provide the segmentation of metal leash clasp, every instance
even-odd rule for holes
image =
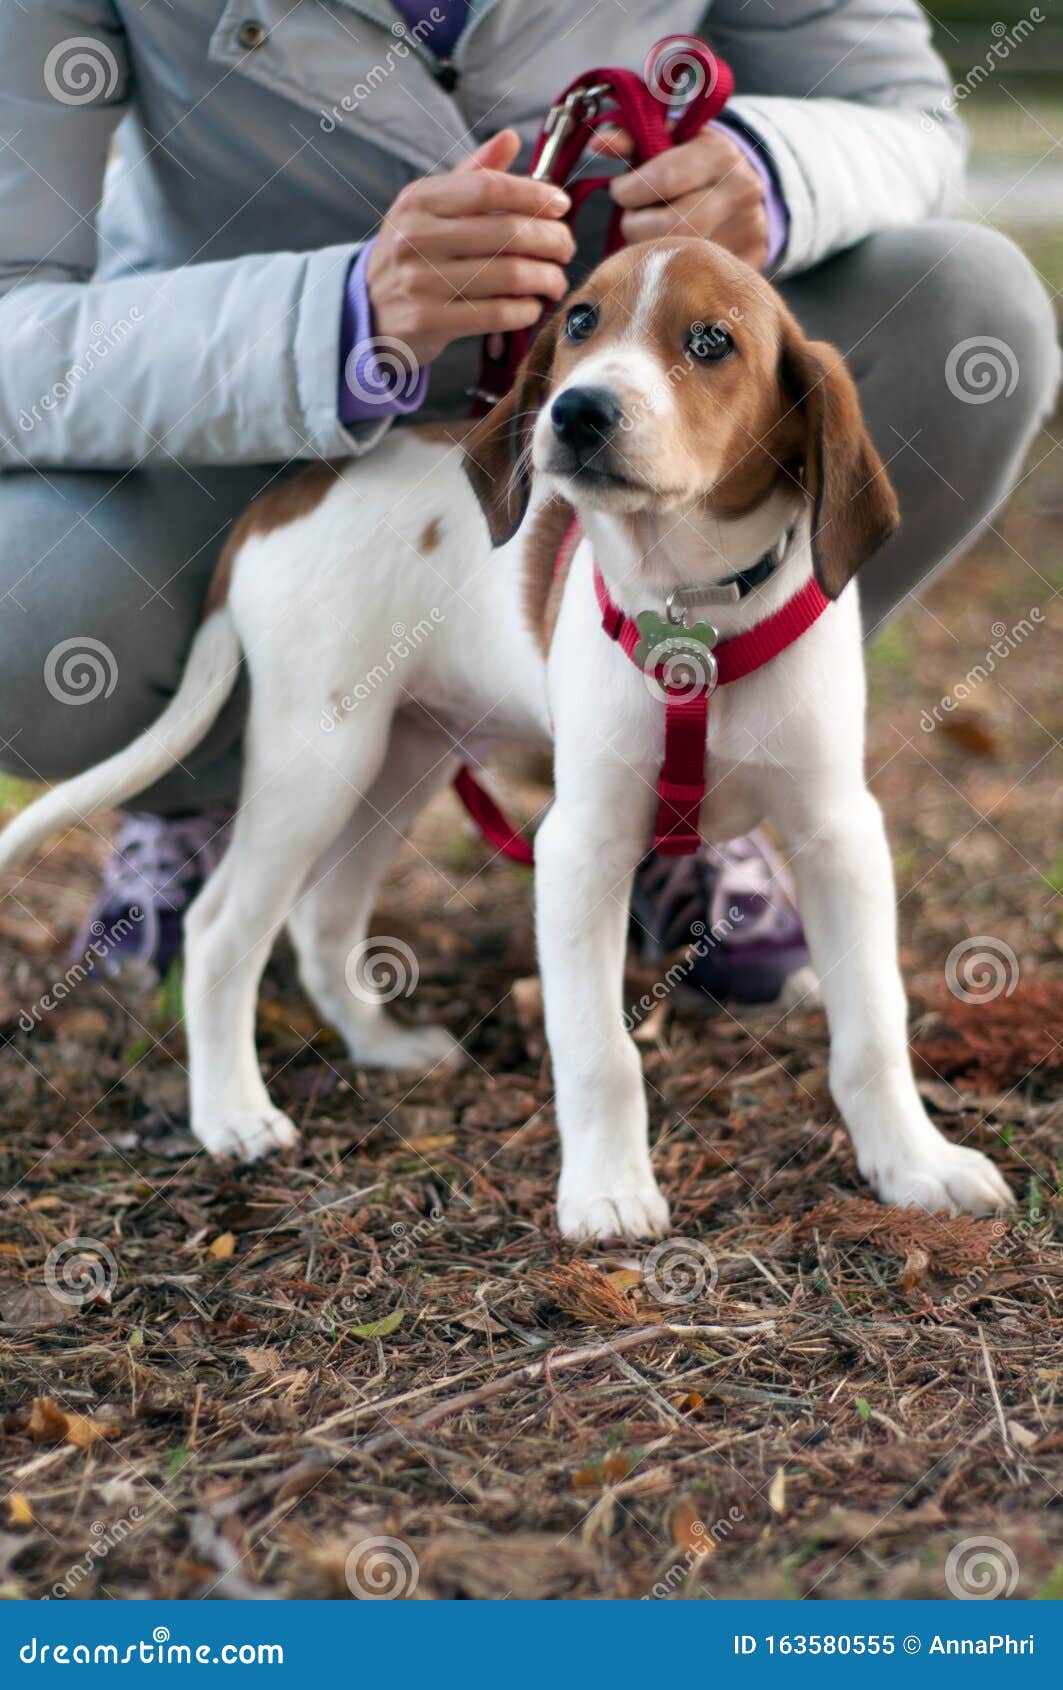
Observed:
[[[576,125],[597,116],[601,108],[601,99],[609,91],[607,83],[599,83],[587,86],[579,85],[570,90],[563,101],[551,106],[543,126],[544,142],[541,154],[530,174],[533,180],[551,181],[553,169],[562,147]]]

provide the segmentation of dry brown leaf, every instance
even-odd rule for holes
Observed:
[[[768,1497],[769,1506],[778,1517],[782,1518],[786,1512],[786,1475],[785,1468],[780,1467],[774,1475],[769,1488]]]
[[[671,1525],[673,1542],[679,1550],[691,1554],[714,1553],[716,1546],[705,1525],[698,1508],[692,1499],[684,1497],[679,1500],[673,1513]]]
[[[216,1236],[208,1248],[208,1255],[217,1260],[227,1260],[233,1256],[236,1245],[235,1235],[231,1232],[225,1232]]]
[[[102,1422],[91,1417],[63,1410],[52,1398],[36,1398],[33,1402],[25,1433],[32,1441],[44,1444],[65,1443],[77,1448],[87,1449],[100,1439],[109,1439],[119,1435],[120,1429],[116,1424]]]
[[[902,1289],[907,1295],[911,1295],[926,1277],[929,1267],[929,1254],[921,1246],[913,1245],[908,1250],[901,1276]]]
[[[284,1363],[279,1351],[273,1348],[263,1347],[249,1347],[240,1350],[238,1354],[255,1374],[271,1377],[282,1370]]]
[[[704,1405],[704,1399],[701,1393],[693,1391],[674,1394],[670,1399],[671,1405],[681,1412],[695,1412]]]
[[[9,1524],[16,1525],[32,1525],[34,1517],[31,1505],[25,1493],[18,1491],[12,1491],[7,1498]]]

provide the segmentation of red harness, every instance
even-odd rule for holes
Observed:
[[[808,630],[831,603],[813,576],[775,612],[741,634],[710,646],[695,638],[679,623],[647,651],[646,623],[629,616],[613,602],[599,567],[595,563],[594,584],[604,631],[642,673],[654,679],[664,702],[664,745],[652,849],[665,856],[690,855],[700,847],[699,815],[705,794],[709,701],[716,688],[745,678],[788,648]],[[455,779],[457,793],[489,844],[512,861],[531,866],[533,850],[466,766]],[[562,540],[554,566],[555,578],[580,541],[577,518]]]

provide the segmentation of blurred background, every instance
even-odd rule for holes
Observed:
[[[1039,268],[1059,307],[1063,275],[1063,11],[1056,0],[1042,0],[1032,5],[1015,4],[1013,0],[936,0],[924,8],[933,23],[936,44],[954,75],[958,110],[971,131],[972,145],[968,211],[995,223],[1019,241]]]

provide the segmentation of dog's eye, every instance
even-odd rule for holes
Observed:
[[[598,322],[598,307],[587,303],[579,303],[572,307],[567,314],[565,328],[567,338],[575,343],[588,339]]]
[[[699,361],[708,362],[721,362],[735,352],[735,342],[729,331],[720,324],[707,324],[703,322],[697,322],[691,325],[686,345],[691,356]]]

